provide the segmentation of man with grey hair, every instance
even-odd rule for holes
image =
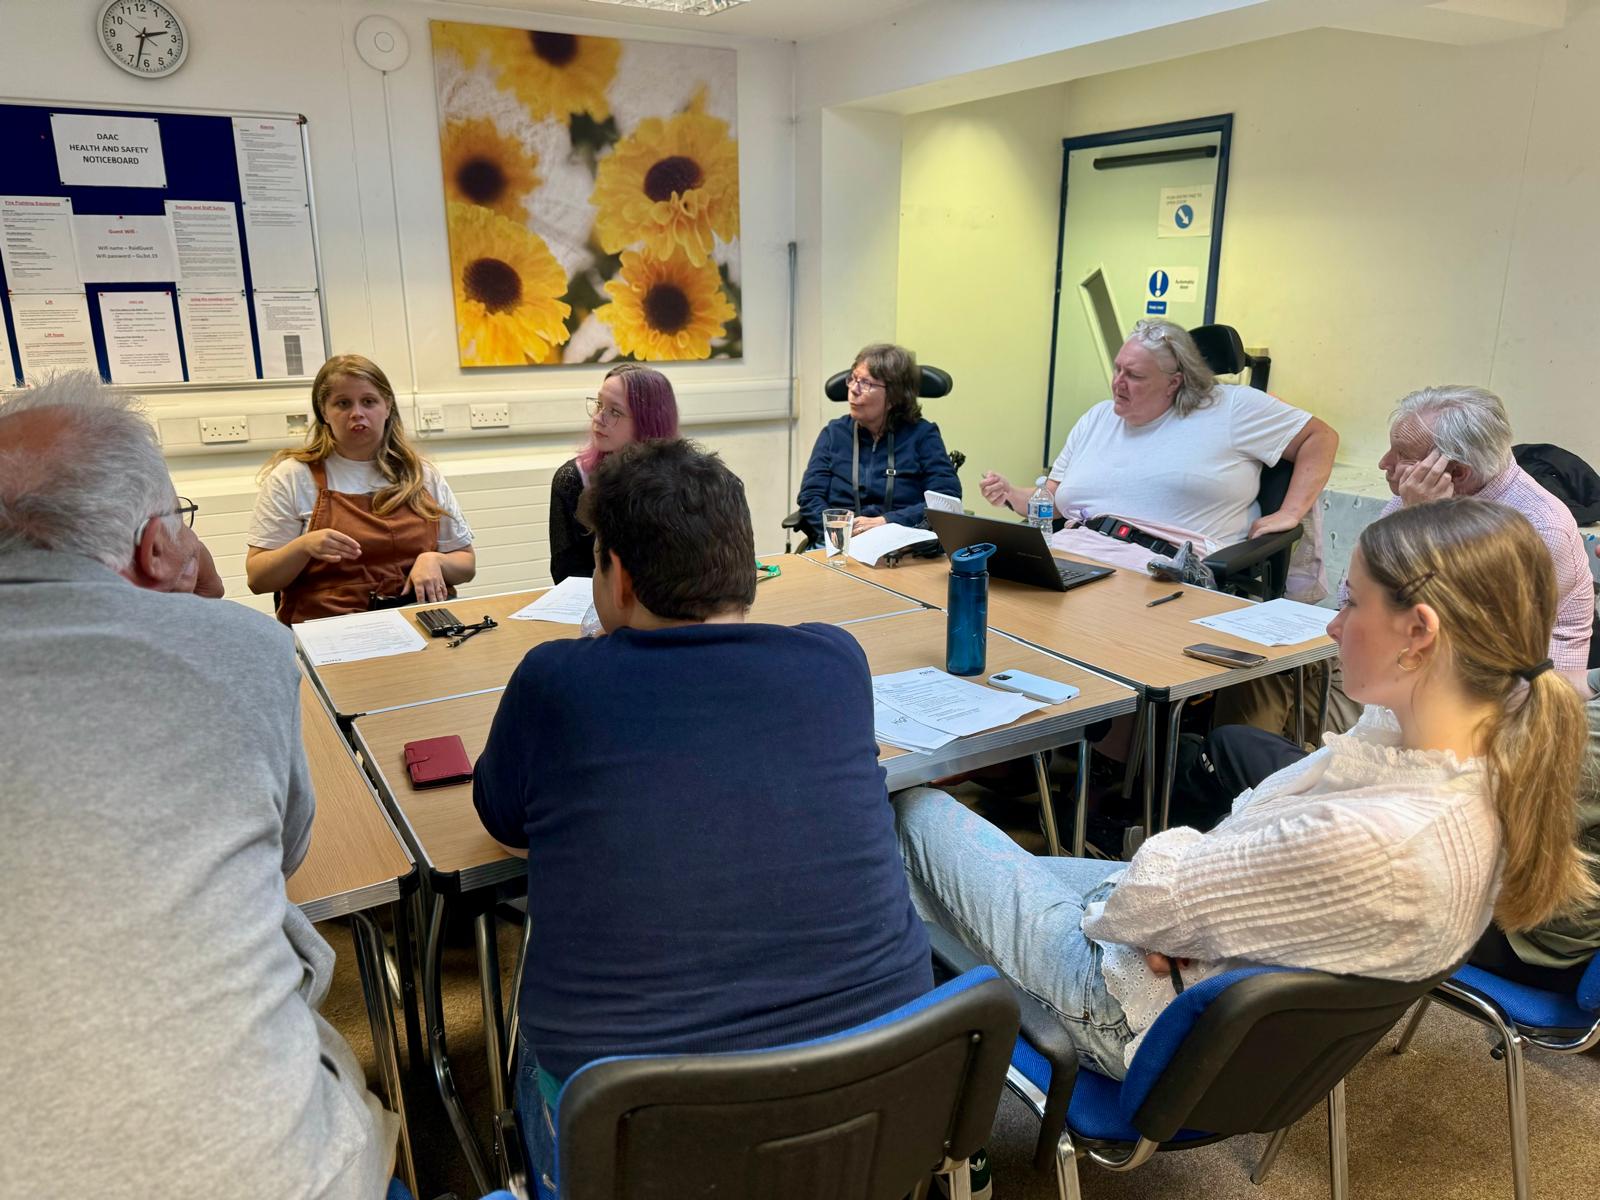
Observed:
[[[299,730],[298,677],[291,634],[262,613],[200,597],[221,594],[214,566],[189,527],[151,427],[129,402],[81,372],[0,399],[0,678],[6,682],[4,737],[0,739],[0,875],[7,887],[0,1016],[10,1046],[0,1065],[0,1120],[10,1147],[0,1158],[0,1194],[36,1197],[382,1197],[391,1173],[397,1123],[366,1091],[359,1061],[316,1010],[328,987],[334,954],[284,891],[309,842],[314,804]]]

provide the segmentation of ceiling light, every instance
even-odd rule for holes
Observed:
[[[592,2],[614,4],[653,10],[691,15],[709,16],[731,9],[748,1],[746,0],[592,0]]]

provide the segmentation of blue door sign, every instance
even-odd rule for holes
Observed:
[[[1163,300],[1149,300],[1146,305],[1146,311],[1147,315],[1165,315],[1167,310],[1167,302]]]
[[[1181,204],[1176,209],[1174,215],[1175,224],[1180,228],[1188,228],[1194,221],[1194,210],[1190,204]]]
[[[1156,270],[1150,275],[1148,283],[1148,289],[1151,296],[1157,298],[1164,296],[1170,286],[1170,280],[1166,271]]]

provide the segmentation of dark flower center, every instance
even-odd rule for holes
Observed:
[[[499,163],[488,157],[474,157],[461,165],[456,174],[456,183],[464,195],[479,205],[490,206],[502,196],[507,187],[507,177]]]
[[[643,301],[643,311],[650,326],[659,333],[676,334],[688,324],[690,316],[690,304],[684,292],[675,284],[661,283],[650,288]]]
[[[576,57],[578,52],[578,38],[574,35],[559,33],[530,31],[529,35],[533,50],[536,55],[553,66],[562,67],[569,65]]]
[[[463,280],[466,296],[482,304],[492,314],[515,308],[522,298],[522,285],[519,275],[511,266],[499,259],[486,257],[474,260],[464,269]]]
[[[644,191],[652,201],[669,200],[674,193],[682,194],[701,185],[704,175],[698,163],[692,158],[676,155],[659,160],[648,171],[644,180]]]

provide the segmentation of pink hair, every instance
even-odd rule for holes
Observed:
[[[678,434],[678,410],[671,382],[661,372],[640,364],[630,362],[617,365],[604,378],[621,377],[634,427],[635,441],[676,438]],[[608,452],[600,451],[591,441],[579,450],[575,460],[586,479]]]

